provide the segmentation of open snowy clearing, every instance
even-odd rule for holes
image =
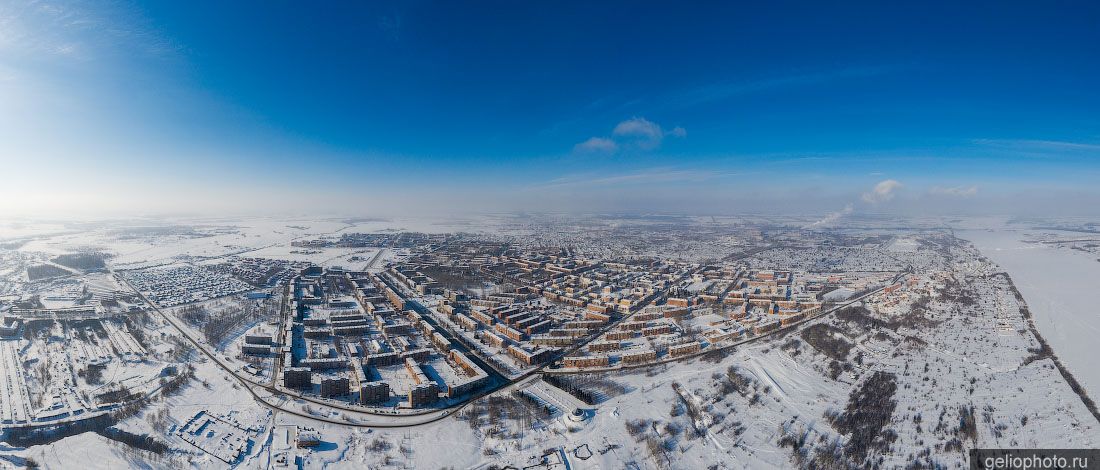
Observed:
[[[1096,339],[1100,334],[1100,293],[1095,280],[1100,279],[1100,262],[1082,253],[1042,244],[1028,243],[1021,241],[1029,232],[1002,230],[968,230],[960,232],[959,236],[972,241],[981,252],[1006,270],[1026,300],[1041,334],[1094,400],[1100,395],[1100,369],[1093,361],[1097,352]]]

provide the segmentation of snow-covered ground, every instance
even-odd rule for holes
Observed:
[[[839,247],[772,249],[745,257],[745,264],[803,265],[845,275],[892,276],[870,271],[912,268],[914,283],[864,299],[865,313],[825,316],[801,327],[729,351],[650,368],[574,377],[600,396],[593,406],[535,376],[467,406],[431,424],[392,429],[355,427],[364,424],[408,424],[409,419],[351,412],[281,396],[253,387],[267,405],[203,354],[184,354],[191,347],[157,316],[133,314],[130,322],[110,320],[96,341],[78,339],[92,328],[52,326],[26,338],[7,340],[5,373],[24,378],[42,399],[29,408],[49,408],[56,390],[92,388],[67,368],[114,354],[103,373],[104,382],[123,384],[140,393],[157,386],[164,365],[194,366],[194,378],[121,419],[113,428],[169,446],[160,456],[90,432],[27,448],[0,444],[0,468],[23,465],[28,458],[47,468],[265,468],[287,453],[301,458],[291,468],[441,468],[538,467],[548,469],[647,468],[794,468],[811,458],[823,468],[842,463],[902,467],[915,462],[952,468],[964,466],[969,447],[1097,447],[1100,425],[1038,346],[1001,271],[1006,269],[1028,302],[1041,334],[1096,399],[1099,370],[1085,361],[1100,322],[1095,281],[1100,278],[1100,263],[1084,252],[1021,241],[1049,231],[961,231],[1000,268],[942,231],[871,237]],[[263,219],[186,221],[165,232],[134,225],[131,229],[44,227],[36,238],[0,251],[12,274],[54,255],[92,248],[115,254],[108,264],[151,272],[177,264],[214,269],[238,256],[306,261],[327,265],[365,266],[378,249],[301,249],[290,242],[355,232],[396,230],[527,233],[573,241],[586,225],[545,226],[522,219],[486,216],[476,219],[435,222],[420,220]],[[110,293],[122,287],[107,273],[37,283],[18,294],[42,293],[44,302],[60,302],[82,288]],[[590,244],[594,253],[652,237],[643,224],[627,220],[605,225],[609,242]],[[714,257],[756,237],[730,229],[728,245],[717,246],[711,234],[690,242],[699,249],[691,257]],[[860,439],[851,424],[879,419],[862,454],[847,451]],[[288,441],[290,429],[316,431],[321,443],[301,450]],[[234,370],[245,365],[232,346],[217,353]],[[26,227],[0,225],[0,235],[28,235]],[[188,422],[203,424],[209,418],[213,427],[189,436]],[[866,400],[863,392],[888,381],[888,390]],[[236,337],[262,319],[237,324],[228,338]],[[197,305],[208,308],[236,300],[226,297]],[[221,460],[237,450],[243,454],[232,466]],[[677,229],[664,238],[678,241],[686,233]],[[403,255],[387,247],[381,259]],[[181,326],[199,338],[199,327]],[[658,246],[639,243],[646,250],[662,251]],[[583,420],[569,417],[579,407]],[[327,425],[320,417],[345,423]]]
[[[1037,327],[1054,351],[1095,401],[1100,396],[1100,369],[1093,361],[1097,352],[1096,339],[1100,334],[1100,262],[1084,253],[1040,243],[1024,243],[1023,238],[1038,231],[999,229],[995,230],[962,230],[956,235],[971,241],[982,253],[1007,271],[1027,302]]]

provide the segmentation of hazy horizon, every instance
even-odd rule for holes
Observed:
[[[781,2],[282,1],[0,0],[0,461],[0,468],[338,469],[342,468],[607,469],[1085,468],[1100,461],[1100,368],[1095,367],[1100,265],[1100,2]]]

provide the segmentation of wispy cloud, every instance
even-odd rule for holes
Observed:
[[[720,101],[740,96],[777,89],[802,87],[843,80],[872,77],[895,72],[904,68],[896,65],[883,65],[881,66],[860,66],[764,78],[756,80],[715,83],[684,89],[671,93],[665,97],[666,104],[672,106],[690,106],[710,102]]]
[[[139,14],[119,3],[106,3],[93,6],[75,2],[25,1],[0,2],[0,53],[8,59],[30,60],[47,63],[55,61],[86,62],[118,54],[158,57],[183,48],[169,40],[141,19]]]
[[[1051,140],[1005,139],[974,139],[972,143],[981,146],[1007,151],[1011,151],[1017,154],[1041,157],[1051,157],[1086,154],[1090,155],[1100,152],[1100,144],[1089,142],[1078,142]]]
[[[535,186],[534,189],[545,189],[575,187],[598,187],[633,184],[679,183],[690,182],[702,182],[727,177],[736,176],[737,173],[690,169],[656,168],[650,168],[632,172],[613,175],[600,176],[588,174],[584,175],[574,175],[557,178]]]
[[[660,126],[644,118],[636,117],[618,123],[613,130],[612,134],[618,137],[639,137],[648,140],[659,140],[663,138],[664,132]]]
[[[378,25],[380,31],[390,40],[396,42],[400,40],[401,33],[402,19],[401,15],[396,13],[392,15],[384,15],[379,18]]]
[[[590,113],[597,113],[604,116],[619,114],[644,112],[653,113],[663,110],[682,108],[775,90],[792,89],[849,80],[856,80],[894,73],[912,68],[912,65],[894,64],[892,65],[873,65],[853,66],[780,75],[780,74],[753,79],[719,81],[678,88],[646,91],[638,90],[629,92],[623,91],[594,100],[585,110]],[[572,118],[552,125],[551,130],[584,120],[580,118]],[[682,134],[682,127],[680,132],[673,128],[670,135]]]
[[[666,136],[685,138],[688,132],[683,127],[677,126],[667,131],[658,124],[643,117],[632,117],[632,118],[619,122],[613,129],[610,137],[592,137],[574,146],[574,151],[582,153],[613,153],[624,147],[631,147],[647,151],[655,150],[660,147]]]
[[[577,144],[576,144],[573,149],[575,153],[597,153],[608,154],[616,152],[618,149],[618,144],[614,141],[608,138],[596,137],[592,137],[585,141]]]
[[[975,186],[963,187],[965,186],[951,187],[942,187],[936,186],[929,189],[930,194],[938,196],[944,196],[960,198],[970,198],[978,194],[978,188]]]

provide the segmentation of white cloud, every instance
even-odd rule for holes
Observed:
[[[665,134],[664,130],[658,125],[644,118],[636,117],[618,123],[612,133],[614,136],[645,150],[651,150],[660,146]]]
[[[1000,148],[1009,148],[1035,150],[1066,151],[1100,151],[1100,144],[1089,142],[1080,142],[1045,140],[1036,140],[1018,139],[1014,140],[1002,139],[976,139],[974,142],[981,145]]]
[[[613,185],[649,184],[664,183],[691,183],[708,181],[713,179],[737,176],[737,173],[720,172],[705,170],[666,168],[652,168],[626,173],[596,176],[592,175],[576,175],[561,177],[532,187],[536,189],[558,188],[565,187],[605,187]]]
[[[577,144],[573,147],[575,152],[584,153],[613,153],[618,150],[618,144],[614,141],[608,138],[596,137],[592,137],[585,141]]]
[[[635,147],[644,150],[653,150],[659,147],[666,136],[685,138],[688,132],[683,127],[677,126],[668,132],[659,125],[642,117],[634,117],[618,123],[613,129],[611,137],[593,137],[574,146],[574,151],[587,152],[597,151],[605,153],[612,153],[625,146]]]
[[[889,179],[878,183],[871,191],[863,193],[862,200],[870,204],[877,204],[887,202],[894,198],[896,190],[904,186],[899,182],[893,179]]]
[[[957,187],[940,187],[936,186],[929,190],[930,194],[941,196],[946,196],[962,198],[969,198],[975,196],[978,192],[978,188],[975,186],[965,187],[961,186]]]
[[[664,133],[660,126],[644,118],[634,117],[617,124],[613,131],[613,135],[623,137],[642,137],[648,139],[652,139],[659,140],[663,138]]]

